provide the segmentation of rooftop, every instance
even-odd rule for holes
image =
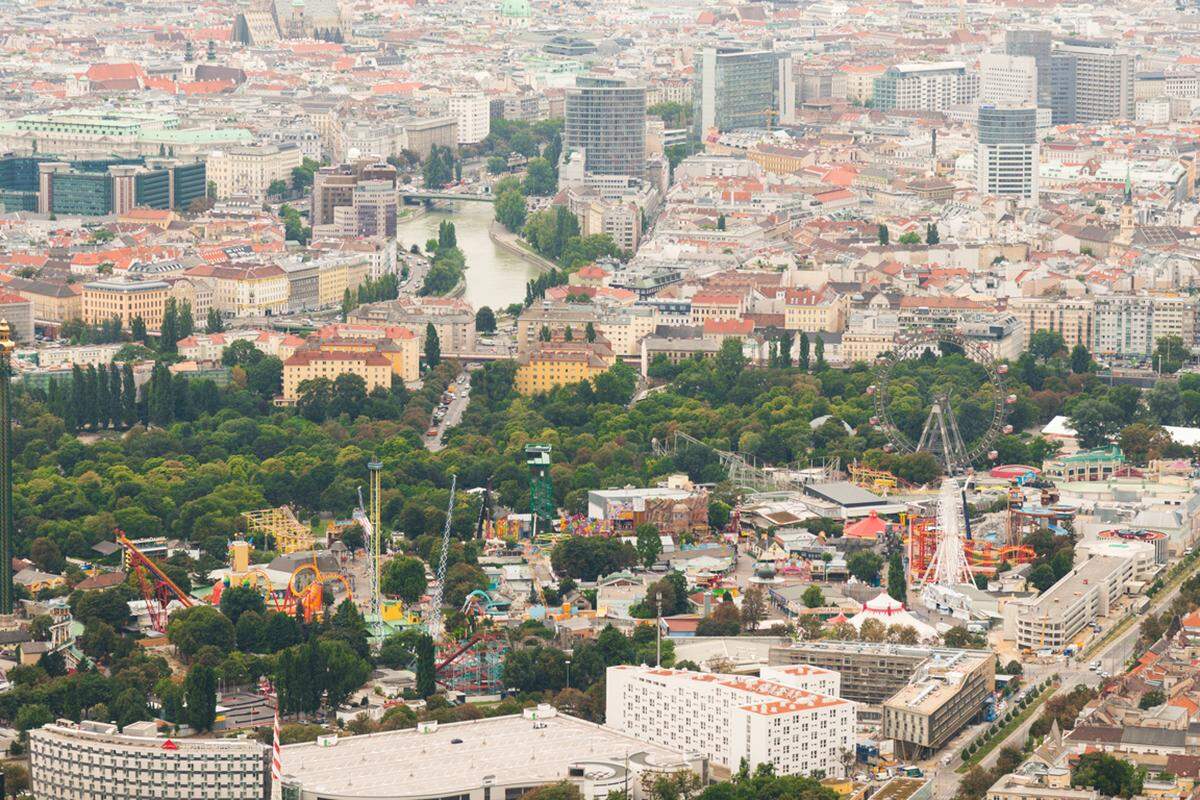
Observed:
[[[448,796],[468,793],[490,775],[497,786],[517,784],[532,785],[566,779],[568,765],[585,761],[591,769],[599,762],[611,761],[618,770],[625,759],[667,767],[681,763],[683,757],[673,750],[644,743],[616,731],[568,716],[539,716],[536,720],[516,715],[441,725],[430,731],[402,730],[338,739],[334,747],[308,743],[282,747],[283,774],[294,777],[309,791],[347,796],[375,797]]]

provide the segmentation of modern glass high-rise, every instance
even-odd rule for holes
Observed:
[[[693,119],[698,137],[713,128],[723,132],[737,129],[770,127],[774,117],[787,116],[794,110],[795,82],[791,73],[792,61],[787,52],[706,47],[697,53],[695,67],[697,82],[693,99],[694,110]]]
[[[1053,46],[1051,64],[1052,120],[1054,124],[1082,124],[1134,118],[1135,105],[1134,88],[1134,59],[1132,54],[1119,50],[1113,42],[1069,39]]]
[[[1034,105],[1016,106],[1002,106],[984,105],[979,108],[977,120],[977,146],[976,155],[979,192],[990,195],[1013,196],[1037,200],[1038,192],[1038,166],[1037,109]]]
[[[577,76],[575,87],[567,89],[565,100],[564,151],[582,151],[585,155],[585,171],[601,175],[624,175],[642,177],[645,171],[646,93],[644,85],[625,78],[606,75],[589,74]]]
[[[1045,108],[1051,107],[1051,61],[1052,39],[1051,34],[1048,30],[1030,29],[1012,29],[1005,32],[1005,53],[1010,56],[1029,56],[1036,60],[1038,106]]]

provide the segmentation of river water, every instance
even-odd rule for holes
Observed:
[[[494,243],[489,236],[488,230],[494,214],[491,203],[473,202],[455,202],[448,209],[443,203],[416,219],[401,219],[397,225],[397,239],[407,248],[416,242],[422,249],[428,239],[437,237],[438,226],[444,219],[454,221],[458,245],[465,255],[466,265],[466,288],[464,298],[476,308],[486,305],[498,310],[510,304],[524,301],[526,282],[538,274],[538,268],[524,259]]]

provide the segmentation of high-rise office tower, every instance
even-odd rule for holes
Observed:
[[[1039,107],[1051,108],[1051,64],[1052,38],[1049,31],[1034,29],[1013,29],[1006,31],[1005,46],[1006,54],[1012,56],[1026,56],[1034,58],[1036,64],[1037,84],[1037,103]]]
[[[1131,53],[1119,51],[1113,42],[1069,39],[1053,46],[1051,65],[1052,120],[1054,124],[1071,124],[1101,122],[1119,119],[1133,119],[1135,108],[1134,83],[1134,59]]]
[[[770,127],[775,120],[791,118],[794,114],[796,89],[791,56],[785,52],[706,47],[697,54],[695,68],[698,83],[693,95],[694,124],[700,137],[711,128],[726,131],[747,128]]]
[[[982,105],[1038,105],[1038,79],[1036,58],[1029,56],[1015,56],[1004,54],[987,53],[980,56],[980,85],[979,100]]]
[[[576,150],[584,153],[586,171],[596,174],[642,176],[645,170],[646,154],[646,94],[644,85],[627,79],[608,75],[589,74],[577,76],[575,87],[567,89],[565,100],[564,151]]]
[[[979,108],[977,120],[977,189],[985,194],[1026,198],[1036,201],[1038,194],[1038,168],[1037,107],[1031,104],[1019,105],[984,105]]]

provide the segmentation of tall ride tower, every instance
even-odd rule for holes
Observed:
[[[381,521],[381,476],[382,462],[372,461],[367,464],[370,477],[369,504],[368,514],[373,530],[371,540],[366,543],[372,555],[372,586],[371,607],[375,620],[380,620],[382,612],[381,591],[381,541],[383,531]]]
[[[15,346],[10,333],[10,327],[7,320],[0,320],[0,614],[9,615],[13,613],[12,545],[14,531],[12,484],[11,401],[10,389],[12,366],[12,353]]]
[[[550,525],[556,514],[550,470],[551,462],[551,446],[530,444],[525,447],[526,462],[530,470],[530,485],[531,499],[530,510],[534,535],[536,535],[541,519]]]

